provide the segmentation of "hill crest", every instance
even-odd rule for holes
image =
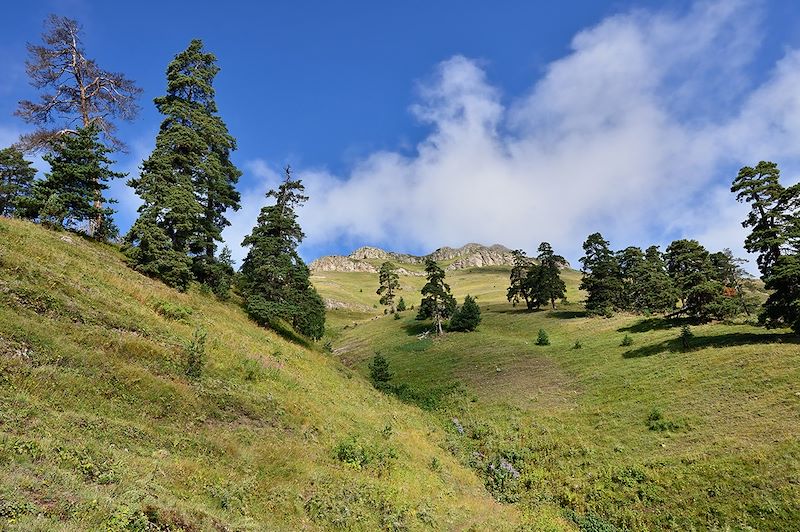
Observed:
[[[336,255],[324,256],[313,261],[310,265],[310,269],[314,272],[334,271],[339,272],[377,272],[377,266],[369,261],[392,261],[399,266],[398,273],[405,275],[421,275],[421,272],[411,271],[401,266],[423,264],[429,257],[438,262],[453,261],[445,266],[445,270],[449,271],[488,266],[510,266],[513,262],[513,256],[510,249],[499,244],[488,246],[476,243],[469,243],[458,248],[442,247],[426,255],[421,256],[394,252],[371,246],[362,246],[346,256]]]

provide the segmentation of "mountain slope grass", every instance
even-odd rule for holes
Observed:
[[[397,320],[385,316],[335,331],[334,354],[362,373],[376,350],[388,358],[399,395],[435,413],[448,434],[446,446],[463,463],[477,470],[497,499],[527,510],[556,505],[584,530],[643,529],[721,529],[796,530],[800,524],[800,340],[787,330],[767,330],[742,322],[703,324],[619,314],[611,318],[588,318],[582,310],[578,271],[564,271],[570,302],[556,309],[527,312],[504,301],[509,270],[495,269],[448,273],[448,279],[459,302],[467,293],[477,295],[484,320],[475,333],[449,333],[439,339],[427,334],[431,324],[414,320],[412,311]],[[356,292],[360,303],[367,304],[377,284],[376,276],[336,273],[337,295]],[[419,304],[420,278],[403,278],[406,302]],[[694,336],[685,350],[679,337],[683,324],[689,324]],[[535,345],[540,328],[548,334],[551,345]],[[325,297],[326,285],[317,282]],[[632,345],[623,346],[627,334]]]
[[[116,248],[83,240],[79,236],[48,231],[30,223],[0,218],[0,528],[12,530],[173,530],[458,529],[503,530],[526,526],[519,510],[494,502],[477,476],[444,450],[448,436],[434,416],[375,391],[364,379],[319,350],[303,348],[251,323],[234,302],[222,303],[196,289],[182,295],[127,268]],[[190,346],[205,361],[198,381],[186,378],[187,354]],[[527,527],[559,527],[564,522],[545,514]]]

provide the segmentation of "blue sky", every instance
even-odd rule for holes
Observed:
[[[226,2],[139,2],[125,9],[115,2],[68,1],[9,3],[0,22],[0,144],[8,144],[29,127],[12,115],[18,100],[35,96],[24,75],[25,42],[37,42],[48,13],[70,16],[84,24],[86,51],[105,68],[124,72],[144,89],[140,118],[119,128],[131,152],[117,155],[119,169],[133,173],[151,148],[160,120],[151,99],[164,93],[166,64],[195,37],[218,56],[217,99],[221,115],[240,144],[233,160],[244,172],[241,182],[244,206],[224,235],[239,258],[238,244],[254,222],[266,189],[276,184],[281,167],[290,162],[313,197],[300,217],[308,237],[302,251],[307,259],[370,244],[421,254],[439,246],[478,241],[534,250],[545,239],[574,262],[580,255],[580,244],[588,233],[600,230],[616,246],[666,244],[675,237],[694,237],[711,247],[741,249],[743,208],[726,190],[738,167],[768,158],[780,163],[789,182],[800,167],[800,54],[800,11],[792,1],[656,2],[634,1],[514,2]],[[117,222],[125,230],[135,216],[136,200],[121,181],[112,190],[119,200]]]

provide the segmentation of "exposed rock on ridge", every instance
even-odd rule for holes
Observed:
[[[338,272],[378,272],[377,268],[368,262],[347,257],[334,255],[322,257],[313,261],[309,266],[312,271],[319,272],[331,271]]]
[[[368,261],[391,261],[399,266],[397,272],[402,275],[423,275],[423,274],[406,270],[402,265],[423,264],[427,258],[432,258],[438,262],[447,261],[454,261],[444,269],[449,271],[479,267],[503,265],[510,265],[514,262],[510,249],[498,244],[487,246],[474,243],[470,243],[459,248],[443,247],[438,249],[426,256],[419,256],[389,252],[379,248],[368,246],[360,247],[348,256],[328,256],[319,258],[310,264],[311,270],[317,272],[329,271],[350,272],[377,272],[377,268]]]

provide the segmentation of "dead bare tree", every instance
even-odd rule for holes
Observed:
[[[25,64],[31,85],[41,92],[39,101],[22,100],[15,114],[28,123],[35,124],[39,128],[21,137],[19,146],[26,151],[46,150],[53,139],[64,134],[75,133],[77,127],[96,127],[113,150],[124,150],[126,145],[115,136],[115,119],[132,120],[138,114],[139,108],[137,101],[142,90],[122,74],[101,69],[95,61],[86,57],[82,41],[82,28],[76,20],[51,14],[45,22],[45,31],[42,36],[43,44],[27,44],[29,57]],[[89,231],[91,235],[97,224],[90,224]]]

